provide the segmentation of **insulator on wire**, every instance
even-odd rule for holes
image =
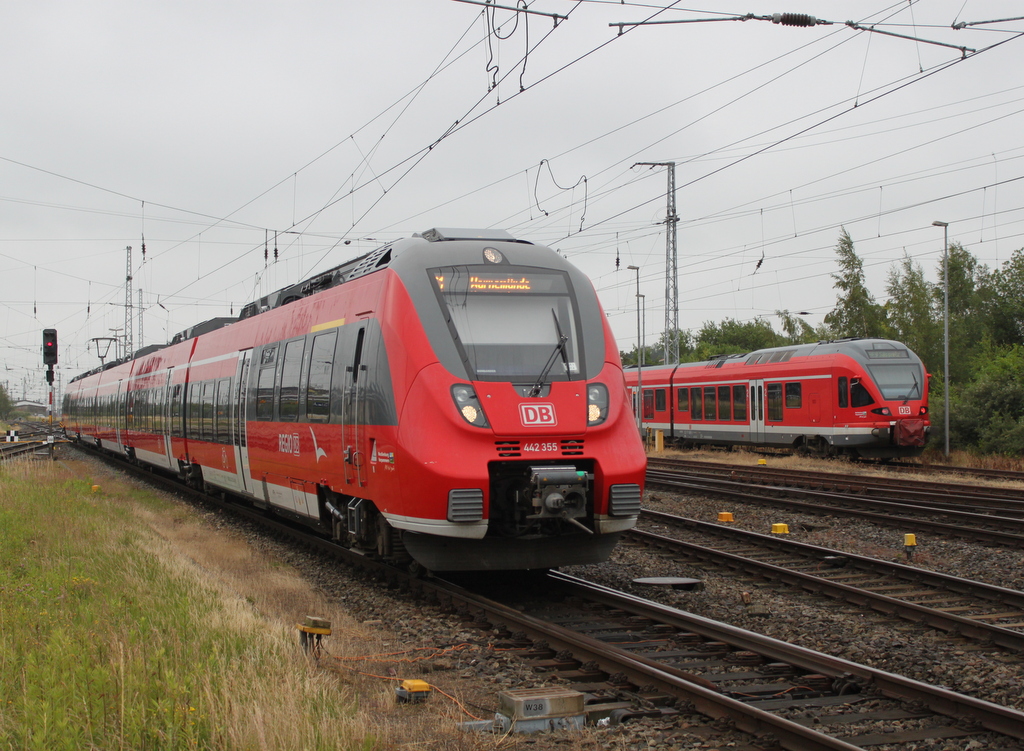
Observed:
[[[816,17],[806,14],[790,13],[775,13],[772,17],[772,23],[788,26],[803,27],[811,27],[817,25],[817,21]]]

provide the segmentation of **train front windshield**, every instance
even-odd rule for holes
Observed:
[[[884,400],[895,401],[920,400],[924,398],[924,375],[922,365],[914,363],[902,364],[868,365],[868,369]]]
[[[462,266],[432,269],[430,273],[437,293],[448,315],[474,380],[534,382],[548,369],[545,380],[570,380],[579,378],[581,357],[577,309],[567,274],[562,272],[536,269]]]

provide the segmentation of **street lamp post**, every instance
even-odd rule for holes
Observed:
[[[642,431],[642,343],[641,320],[641,296],[639,290],[639,280],[640,266],[630,265],[627,269],[635,271],[636,277],[637,317],[637,355],[638,385],[635,403],[636,407],[638,430]]]
[[[944,307],[943,311],[944,331],[944,368],[943,373],[945,381],[944,388],[944,429],[945,441],[944,452],[947,460],[950,452],[949,427],[950,398],[949,353],[949,312],[948,308],[949,296],[948,261],[948,222],[935,220],[932,225],[944,228],[943,280],[944,292]]]

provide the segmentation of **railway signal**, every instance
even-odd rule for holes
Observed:
[[[47,383],[52,386],[54,378],[53,367],[57,362],[57,333],[56,329],[43,329],[43,362],[47,366],[46,379]]]
[[[56,329],[43,329],[43,364],[50,366],[57,364],[57,333]]]

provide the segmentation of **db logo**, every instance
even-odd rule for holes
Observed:
[[[553,404],[545,404],[520,404],[519,409],[523,426],[540,425],[556,425],[557,423]]]

